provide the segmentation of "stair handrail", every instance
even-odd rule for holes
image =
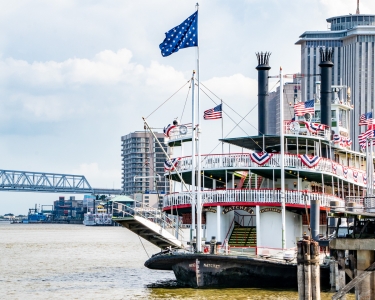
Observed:
[[[170,218],[160,210],[152,207],[137,207],[137,205],[142,203],[134,200],[135,206],[132,206],[118,202],[113,202],[113,211],[117,211],[121,213],[124,218],[125,215],[133,217],[135,216],[139,216],[152,222],[159,225],[162,228],[167,229],[171,229],[176,230],[176,222],[171,218]],[[179,223],[178,225],[178,232],[179,240],[183,239],[183,232]],[[115,220],[117,217],[111,217]]]
[[[235,217],[233,217],[231,224],[226,235],[225,239],[223,240],[226,240],[227,239],[232,227],[234,227],[234,225]]]

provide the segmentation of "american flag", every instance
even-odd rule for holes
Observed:
[[[358,126],[359,124],[359,126],[364,125],[372,125],[372,120],[373,122],[372,116],[372,112],[368,112],[366,113],[361,115],[360,118]]]
[[[363,133],[358,136],[359,143],[361,147],[361,148],[365,148],[367,140],[367,138],[371,138],[374,137],[374,130],[367,130],[367,131]]]
[[[302,116],[307,113],[309,113],[314,114],[315,110],[314,109],[314,100],[315,99],[304,102],[300,102],[294,105],[294,110],[296,115],[298,116]]]
[[[204,120],[209,120],[218,119],[222,118],[222,104],[219,105],[211,109],[204,111]]]

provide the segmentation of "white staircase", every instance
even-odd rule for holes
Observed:
[[[112,220],[147,240],[153,244],[163,249],[167,247],[179,248],[183,249],[184,247],[182,240],[183,235],[178,225],[175,221],[168,217],[159,210],[154,208],[144,207],[134,207],[117,202],[113,202],[113,215],[115,215]]]

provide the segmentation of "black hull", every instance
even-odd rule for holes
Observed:
[[[145,266],[151,269],[169,270],[173,270],[179,285],[196,288],[215,287],[244,287],[297,289],[297,265],[293,263],[288,263],[266,259],[230,256],[194,254],[184,254],[182,255],[159,255],[151,258],[145,262]],[[321,285],[322,289],[329,288],[329,268],[325,266],[321,266]],[[199,259],[198,267],[199,271],[197,272],[196,260]],[[198,272],[198,280],[196,275]]]

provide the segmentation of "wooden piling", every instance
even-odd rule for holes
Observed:
[[[298,291],[298,296],[299,300],[320,300],[320,276],[319,253],[319,246],[318,242],[312,240],[311,241],[309,237],[305,237],[303,241],[299,241],[297,244],[297,269]]]
[[[338,255],[337,264],[336,283],[336,291],[338,291],[344,287],[346,285],[345,280],[345,250],[337,250],[337,257]],[[340,299],[345,300],[346,298],[346,296],[344,296]]]
[[[304,261],[304,282],[305,288],[304,286],[305,299],[307,300],[311,300],[311,277],[310,258],[311,260],[310,253],[310,240],[306,239],[304,240],[303,241]]]
[[[304,279],[304,261],[303,242],[301,241],[300,240],[297,244],[297,271],[298,291],[298,299],[301,300],[305,300],[305,296]]]
[[[319,254],[319,243],[315,241],[311,241],[310,248],[310,253],[311,261],[310,259],[311,277],[311,288],[312,300],[319,300],[321,299],[320,294],[320,266],[319,261],[320,263]]]

